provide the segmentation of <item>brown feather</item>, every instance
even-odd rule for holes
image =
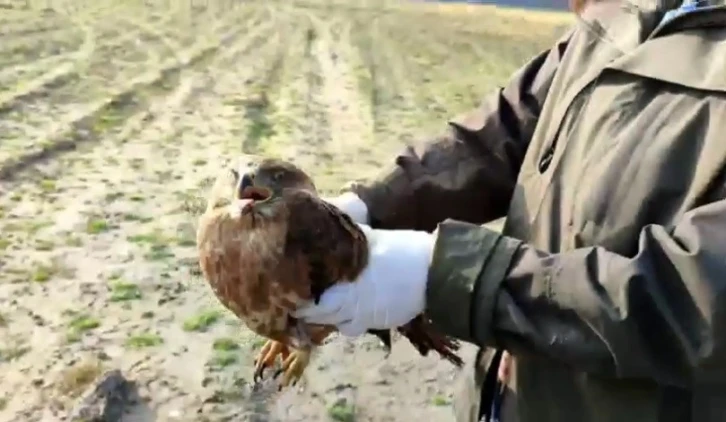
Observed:
[[[286,257],[304,256],[307,260],[310,269],[304,278],[295,281],[310,286],[310,292],[316,302],[326,289],[338,282],[355,280],[368,264],[368,247],[365,233],[352,221],[348,215],[309,192],[301,190],[285,189],[282,194],[290,213],[285,250]]]

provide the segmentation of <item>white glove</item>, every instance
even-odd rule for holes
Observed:
[[[356,281],[338,283],[324,292],[318,305],[311,303],[299,309],[293,316],[313,324],[328,324],[336,326],[343,335],[353,337],[361,335],[370,329],[390,329],[401,326],[409,322],[424,310],[426,285],[429,266],[435,240],[435,236],[424,231],[399,230],[378,230],[359,224],[365,233],[369,243],[370,252],[368,265]]]
[[[346,192],[339,196],[331,198],[323,198],[323,200],[335,206],[350,216],[356,223],[365,224],[369,224],[368,217],[368,210],[366,204],[355,194],[351,192]]]

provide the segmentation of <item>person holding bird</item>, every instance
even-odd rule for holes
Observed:
[[[361,225],[368,227],[369,268],[352,282],[335,284],[324,292],[317,303],[305,302],[294,315],[306,323],[334,325],[348,337],[401,326],[422,313],[442,333],[479,346],[481,351],[467,372],[454,408],[459,421],[585,422],[590,421],[713,422],[726,420],[726,252],[726,4],[723,0],[672,2],[577,1],[578,23],[550,49],[534,58],[513,75],[507,85],[485,99],[478,109],[450,121],[443,133],[401,153],[378,179],[351,185],[341,196],[327,199]],[[509,362],[501,378],[510,392],[499,409],[496,382],[499,361]],[[507,219],[501,234],[481,225],[502,217]]]

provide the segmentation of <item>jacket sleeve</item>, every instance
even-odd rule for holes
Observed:
[[[625,257],[598,247],[591,247],[555,254],[546,253],[482,227],[449,220],[440,225],[430,271],[427,295],[427,314],[442,331],[480,345],[506,348],[516,354],[532,354],[560,361],[584,371],[615,377],[650,379],[666,385],[689,386],[695,380],[706,382],[726,380],[726,257],[726,198],[689,211],[674,229],[649,224],[640,232],[638,253],[633,257]]]
[[[505,216],[524,155],[535,128],[543,104],[569,38],[569,33],[551,49],[540,54],[516,72],[507,85],[485,99],[479,108],[451,121],[445,133],[416,148],[408,146],[376,180],[366,184],[353,183],[350,190],[357,194],[367,206],[372,227],[391,229],[414,229],[432,231],[443,219],[452,218],[468,222],[483,223]]]

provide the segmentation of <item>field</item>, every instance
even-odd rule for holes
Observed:
[[[301,388],[275,396],[273,384],[254,392],[250,387],[252,358],[261,343],[221,308],[199,276],[194,247],[195,223],[205,191],[223,160],[237,154],[272,155],[293,159],[314,175],[324,192],[332,192],[348,180],[372,175],[406,144],[443,128],[446,118],[475,106],[484,95],[497,88],[511,72],[561,34],[571,18],[558,14],[436,4],[333,1],[189,1],[83,0],[47,2],[0,0],[0,421],[63,421],[99,374],[114,368],[136,383],[140,398],[124,421],[337,421],[453,420],[450,404],[457,372],[436,357],[420,358],[405,341],[395,342],[393,354],[386,360],[374,339],[337,339],[319,351]]]

